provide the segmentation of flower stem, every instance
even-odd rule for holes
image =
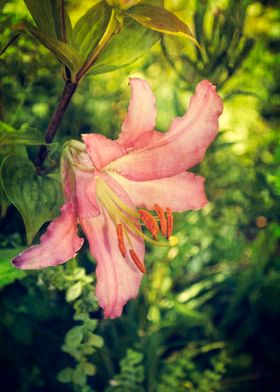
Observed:
[[[47,129],[45,136],[45,143],[51,143],[54,137],[63,117],[66,110],[77,87],[79,83],[82,78],[95,62],[101,52],[109,42],[112,36],[117,30],[118,26],[119,28],[118,22],[115,17],[115,11],[113,8],[111,15],[108,25],[104,34],[98,44],[96,48],[92,53],[78,72],[77,74],[75,83],[74,83],[67,79],[62,96],[54,112]],[[36,162],[37,170],[38,174],[42,172],[42,167],[43,163],[47,156],[47,150],[46,146],[41,146]],[[64,38],[66,43],[65,27],[64,4],[61,0],[61,27],[62,41]]]
[[[45,143],[51,143],[60,124],[64,114],[77,87],[78,86],[69,80],[66,81],[62,96],[54,112],[47,129],[45,136]],[[36,163],[39,170],[47,156],[47,150],[46,146],[41,146]]]

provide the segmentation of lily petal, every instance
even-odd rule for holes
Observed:
[[[153,210],[155,203],[160,204],[163,209],[169,207],[176,212],[180,212],[192,209],[197,209],[201,208],[207,204],[207,200],[204,189],[204,178],[189,172],[184,172],[174,176],[160,179],[145,181],[133,181],[115,173],[111,173],[111,175],[115,181],[119,183],[129,196],[130,198],[137,207],[142,207]]]
[[[76,256],[84,241],[83,239],[77,236],[77,220],[73,205],[71,202],[66,202],[61,208],[61,215],[48,225],[47,232],[43,234],[40,239],[40,245],[36,245],[32,246],[13,259],[12,263],[18,268],[23,269],[38,269],[61,264]]]
[[[96,134],[83,134],[82,137],[86,145],[88,153],[95,167],[100,170],[109,163],[121,157],[126,154],[126,150],[116,141],[111,140],[106,137],[102,135]]]
[[[131,98],[128,110],[128,113],[123,122],[118,142],[127,148],[132,147],[136,140],[145,132],[153,130],[155,126],[156,113],[155,98],[149,85],[146,81],[136,78],[130,78],[131,94]]]
[[[195,95],[191,98],[189,111],[181,118],[176,118],[173,122],[168,132],[163,137],[151,142],[144,148],[131,152],[108,165],[106,169],[115,171],[132,180],[141,181],[172,176],[177,174],[199,163],[204,157],[208,145],[212,142],[216,135],[218,130],[218,119],[222,111],[223,107],[221,99],[217,94],[214,86],[209,82],[205,80],[198,84]]]
[[[127,249],[125,258],[122,255],[118,247],[116,228],[115,224],[109,216],[107,212],[103,208],[102,214],[95,218],[89,219],[82,219],[81,222],[82,227],[88,239],[92,255],[97,261],[96,275],[97,277],[96,294],[99,304],[104,310],[104,314],[105,318],[114,318],[118,317],[122,314],[123,308],[127,301],[137,296],[143,274],[137,269],[130,257],[128,250],[129,244],[126,243]],[[144,256],[144,244],[141,238],[129,233],[132,246],[139,257],[143,260]]]

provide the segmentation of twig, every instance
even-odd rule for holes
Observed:
[[[5,53],[5,52],[9,47],[9,46],[17,40],[18,40],[18,39],[21,35],[23,33],[19,33],[17,34],[11,38],[8,42],[0,51],[0,56]]]

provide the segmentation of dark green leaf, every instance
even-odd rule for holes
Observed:
[[[19,29],[24,30],[29,32],[36,38],[57,57],[59,61],[68,67],[71,72],[72,77],[73,81],[75,79],[75,75],[81,66],[83,62],[81,57],[76,49],[72,46],[49,36],[37,29],[36,27],[29,23],[22,23],[16,26]]]
[[[187,25],[174,14],[167,10],[161,7],[157,7],[150,5],[146,4],[142,4],[131,8],[126,12],[127,15],[135,20],[139,23],[148,28],[162,33],[174,35],[179,36],[186,36],[198,45],[198,44],[192,33]]]
[[[26,128],[17,130],[5,123],[0,120],[0,145],[13,145],[13,144],[17,145],[21,144],[22,145],[38,145],[45,144],[44,138],[39,130],[32,128]]]
[[[9,200],[18,210],[22,216],[26,229],[27,243],[30,244],[37,232],[44,223],[54,218],[58,213],[58,207],[61,203],[61,185],[55,180],[48,176],[43,177],[36,175],[34,166],[30,160],[26,158],[14,155],[10,155],[3,160],[1,170],[1,179],[3,188]]]
[[[1,251],[0,262],[0,286],[4,286],[13,282],[14,280],[22,278],[25,276],[25,272],[21,270],[17,269],[11,264],[11,260],[18,254],[22,251],[22,248],[16,248],[12,249],[2,249]]]
[[[115,36],[101,54],[93,66],[90,74],[95,74],[109,72],[130,64],[142,56],[158,41],[160,37],[159,33],[148,29],[136,22],[132,20],[129,21],[125,20],[125,26],[121,32]]]
[[[110,17],[111,13],[111,9],[107,6],[105,2],[100,1],[86,12],[78,21],[73,30],[73,45],[80,53],[84,60],[86,60],[90,54],[97,45],[104,33],[108,24]]]
[[[60,19],[60,9],[61,1],[57,0],[24,0],[24,1],[36,24],[40,31],[44,33],[50,37],[60,39],[61,26]]]

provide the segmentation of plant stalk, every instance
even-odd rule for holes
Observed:
[[[74,83],[67,79],[62,96],[57,106],[48,126],[45,136],[45,143],[51,143],[54,137],[64,115],[64,114],[79,83],[82,78],[95,62],[101,52],[111,39],[112,35],[116,32],[118,27],[118,23],[115,17],[115,11],[113,8],[112,11],[111,16],[107,27],[105,32],[93,53],[92,53],[78,72],[76,78],[76,82]],[[36,163],[38,173],[42,173],[42,167],[43,163],[47,156],[47,146],[41,146]],[[64,3],[65,2],[61,1],[61,6],[62,40],[64,34],[65,28],[64,7]]]
[[[64,114],[78,85],[73,83],[70,80],[66,81],[62,96],[54,112],[47,129],[45,136],[45,143],[51,143],[60,124],[62,120]],[[38,156],[36,164],[38,169],[40,169],[43,163],[47,156],[47,150],[46,146],[41,146]]]

